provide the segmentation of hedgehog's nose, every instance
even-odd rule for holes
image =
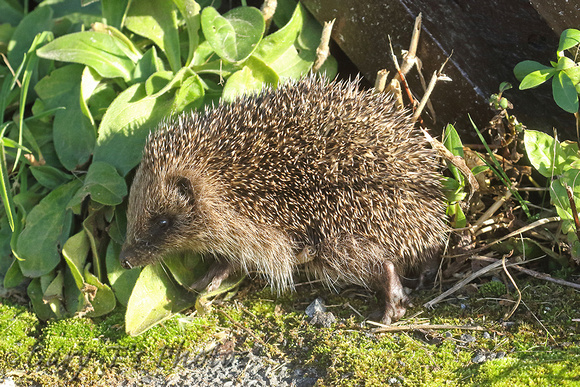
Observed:
[[[126,249],[124,248],[122,248],[119,258],[121,265],[124,269],[132,269],[133,267],[129,260],[129,254],[128,254]]]

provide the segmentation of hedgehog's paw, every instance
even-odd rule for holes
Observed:
[[[231,272],[231,266],[224,262],[215,261],[204,275],[204,276],[199,279],[189,286],[189,289],[195,291],[200,291],[204,290],[208,292],[211,292],[219,288],[223,280],[227,278]]]
[[[382,307],[382,313],[379,315],[381,323],[388,325],[395,321],[399,320],[405,314],[409,301],[407,296],[405,293],[399,277],[392,262],[388,261],[384,265],[384,272],[378,284],[381,297]]]

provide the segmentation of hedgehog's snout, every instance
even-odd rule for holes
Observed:
[[[131,257],[134,255],[131,253],[131,249],[124,245],[121,250],[119,257],[120,262],[122,267],[125,269],[131,269],[135,267],[135,265],[131,263]]]

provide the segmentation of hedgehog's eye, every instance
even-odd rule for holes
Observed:
[[[165,216],[161,216],[156,218],[153,220],[153,228],[154,232],[163,232],[170,228],[172,222],[170,218]]]

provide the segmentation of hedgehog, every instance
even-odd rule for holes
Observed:
[[[348,283],[378,291],[380,321],[387,324],[404,316],[408,301],[400,278],[410,272],[420,272],[425,262],[439,257],[446,235],[445,208],[437,157],[406,112],[396,107],[390,96],[361,89],[359,79],[330,82],[322,77],[308,76],[300,80],[284,83],[275,89],[266,87],[259,93],[240,97],[229,104],[221,103],[201,113],[187,113],[168,119],[149,135],[129,193],[126,238],[120,253],[122,267],[131,268],[158,262],[168,255],[187,252],[199,254],[212,260],[211,268],[190,288],[213,290],[232,273],[260,273],[278,293],[294,287],[294,277],[299,267],[334,290]]]

